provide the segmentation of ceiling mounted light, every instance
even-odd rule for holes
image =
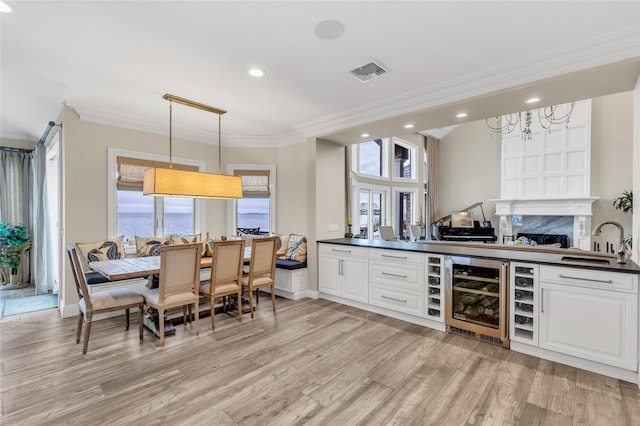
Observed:
[[[360,136],[363,138],[367,138],[370,137],[370,134],[366,133],[362,133]]]
[[[410,124],[405,124],[404,127],[406,129],[410,129],[414,128],[414,125],[409,123]]]
[[[541,99],[536,97],[532,97],[534,98],[531,98],[525,101],[527,104],[531,104],[539,102]]]
[[[517,113],[513,113],[494,118],[495,122],[491,124],[488,119],[484,119],[493,137],[493,133],[503,135],[512,133],[518,127],[520,127],[522,140],[532,140],[532,132],[531,127],[533,113],[529,110],[524,112],[524,120],[522,117],[523,112]],[[564,124],[567,128],[576,103],[567,104],[566,113],[560,115],[558,109],[559,105],[555,105],[537,109],[538,120],[541,127],[545,130],[551,131],[552,126],[560,125]]]
[[[249,74],[254,77],[262,77],[267,73],[263,70],[258,68],[253,68],[249,70]]]
[[[5,12],[3,13],[8,13],[12,11],[11,7],[6,3],[4,1],[0,1],[0,13]]]
[[[324,40],[334,40],[342,36],[344,32],[344,25],[338,21],[332,20],[326,20],[319,23],[315,26],[314,32],[317,37]]]
[[[221,174],[221,116],[228,111],[165,93],[163,98],[170,101],[169,150],[169,168],[149,168],[144,172],[143,189],[143,195],[162,196],[171,196],[201,198],[230,199],[243,198],[241,177],[225,175]],[[172,102],[176,102],[191,107],[218,114],[218,146],[219,174],[188,171],[173,169],[172,158]]]
[[[466,113],[460,113],[456,115],[456,118],[465,118],[469,115]]]

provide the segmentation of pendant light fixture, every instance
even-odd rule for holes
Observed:
[[[201,198],[228,199],[242,198],[242,182],[241,177],[225,175],[221,173],[221,116],[228,111],[169,94],[165,94],[162,98],[170,101],[169,154],[169,168],[151,168],[144,171],[143,195],[162,196],[171,196]],[[218,114],[218,174],[188,171],[173,169],[172,160],[172,102],[176,102],[191,107]]]

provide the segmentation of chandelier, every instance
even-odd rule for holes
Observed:
[[[503,135],[512,133],[516,128],[520,128],[522,140],[532,140],[532,132],[531,128],[533,113],[529,110],[524,112],[514,113],[494,118],[494,125],[487,118],[485,121],[491,133],[492,138],[494,133]],[[567,112],[560,116],[558,109],[559,105],[555,105],[537,109],[537,115],[541,127],[550,133],[553,126],[564,124],[567,128],[576,103],[573,102],[568,105]]]
[[[170,101],[169,144],[169,168],[149,168],[144,172],[143,195],[227,199],[243,198],[241,177],[235,176],[229,176],[221,173],[221,116],[228,111],[169,94],[165,94],[163,98]],[[218,174],[180,170],[173,168],[172,159],[172,102],[174,102],[194,108],[218,114]]]

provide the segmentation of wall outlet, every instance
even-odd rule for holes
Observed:
[[[328,232],[337,232],[339,228],[339,225],[337,224],[329,224],[328,227]]]

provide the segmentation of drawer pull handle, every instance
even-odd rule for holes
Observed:
[[[380,274],[387,276],[402,278],[406,279],[409,277],[406,275],[393,274],[391,273],[383,272]]]
[[[592,279],[588,278],[580,277],[567,276],[559,273],[559,277],[561,278],[577,280],[602,283],[611,284],[614,282],[612,280],[608,280]]]
[[[405,256],[398,256],[382,254],[381,257],[393,258],[398,259],[402,259],[406,260],[408,258]]]
[[[399,299],[391,297],[389,297],[383,294],[381,297],[385,299],[391,300],[403,303],[407,303],[408,300],[406,299]]]
[[[351,250],[344,250],[334,249],[330,249],[334,252],[349,253],[351,253]]]

